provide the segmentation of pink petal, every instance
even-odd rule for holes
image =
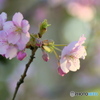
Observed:
[[[78,42],[81,46],[85,41],[86,39],[86,36],[85,38],[83,34],[82,37],[81,36]]]
[[[4,12],[2,12],[0,16],[1,19],[2,17],[2,22],[4,23],[7,19],[7,14]]]
[[[42,57],[45,62],[46,60],[46,63],[49,59],[49,55],[47,53],[43,53]]]
[[[62,51],[61,55],[61,59],[62,58],[68,54],[68,46],[65,46]]]
[[[8,46],[6,42],[0,42],[0,54],[5,54],[7,52]]]
[[[5,31],[1,30],[3,31],[0,31],[0,41],[5,40],[7,39],[7,35]]]
[[[80,67],[80,60],[78,59],[76,59],[75,64],[76,67],[79,71]]]
[[[86,51],[84,46],[77,46],[73,51],[73,53],[72,51],[70,55],[72,55],[72,56],[77,58],[81,58],[85,59],[86,54],[87,56]]]
[[[8,35],[8,42],[14,44],[16,44],[19,40],[20,38],[20,34],[19,34],[15,32],[14,32]]]
[[[27,33],[30,27],[29,22],[26,20],[22,20],[21,26],[24,33]]]
[[[58,67],[58,71],[59,75],[63,76],[67,73],[64,73],[60,67]]]
[[[19,12],[17,13],[15,13],[12,20],[13,20],[14,25],[21,27],[21,23],[23,18],[23,15]]]
[[[70,66],[69,69],[71,71],[77,71],[80,67],[80,63],[79,59],[77,59],[71,58],[73,59],[69,59]]]
[[[61,69],[64,73],[68,73],[69,71],[69,67],[70,65],[67,61],[67,59],[60,59],[60,65]]]
[[[12,46],[9,46],[9,47],[5,55],[5,57],[11,59],[15,57],[16,57],[17,53],[17,51],[18,51],[16,47]]]
[[[69,44],[69,45],[64,47],[62,51],[61,57],[67,56],[71,54],[70,53],[75,46],[75,44],[78,42],[76,41]]]
[[[7,21],[6,23],[5,21],[3,28],[5,32],[9,34],[13,32],[14,30],[15,32],[16,27],[14,25],[12,21]]]
[[[18,43],[17,43],[19,50],[21,50],[25,49],[26,45],[28,42],[30,38],[30,34],[29,33],[25,34],[23,33],[22,32],[21,37]]]
[[[21,61],[22,60],[26,57],[26,53],[21,51],[17,53],[17,59]]]
[[[0,14],[0,30],[3,30],[3,25],[7,18],[7,14],[3,12]]]

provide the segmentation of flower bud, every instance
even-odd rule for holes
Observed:
[[[41,40],[37,38],[36,41],[36,46],[41,47],[42,45],[42,41]]]
[[[26,53],[21,51],[20,50],[17,54],[17,59],[21,61],[22,60],[26,57]]]
[[[5,57],[5,54],[2,54],[3,57]]]
[[[47,53],[43,52],[42,59],[43,57],[43,60],[47,62],[49,59],[49,55]]]

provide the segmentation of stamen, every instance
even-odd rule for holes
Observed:
[[[21,28],[18,28],[17,27],[16,32],[21,33],[22,31],[22,29]]]

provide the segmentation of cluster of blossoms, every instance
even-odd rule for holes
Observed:
[[[61,57],[58,56],[55,50],[57,50],[61,51],[60,49],[55,46],[59,46],[60,45],[56,45],[53,40],[45,40],[41,41],[40,39],[42,36],[46,31],[46,28],[50,25],[47,22],[47,20],[43,20],[45,21],[41,23],[40,28],[40,32],[37,34],[31,34],[28,32],[30,27],[28,21],[23,19],[23,15],[19,12],[14,14],[12,21],[6,21],[7,19],[7,14],[3,12],[3,13],[0,14],[0,45],[1,49],[0,50],[0,54],[5,57],[11,59],[15,57],[17,57],[18,60],[23,60],[26,56],[25,49],[28,48],[33,47],[41,48],[43,56],[42,54],[42,56],[43,60],[47,62],[49,59],[49,55],[46,53],[54,52],[54,53],[58,59],[59,60],[58,65],[59,65],[58,69],[58,73],[62,76],[63,76],[69,72],[70,71],[77,71],[80,67],[80,60],[78,59],[82,58],[85,59],[86,53],[85,47],[83,45],[86,39],[84,36],[80,37],[79,41],[77,41],[70,43],[67,47],[66,45],[62,51],[61,56]]]
[[[25,51],[26,45],[30,38],[30,35],[28,31],[30,27],[29,23],[28,22],[28,21],[23,19],[23,15],[19,12],[14,14],[13,19],[12,17],[12,21],[6,21],[7,19],[7,14],[4,12],[0,14],[0,54],[5,57],[11,59],[15,57],[17,57],[18,60],[22,60],[26,55],[27,54],[23,51]]]
[[[54,52],[54,53],[57,58],[59,62],[58,63],[58,72],[62,77],[70,71],[77,71],[80,67],[80,63],[79,59],[81,58],[85,59],[86,53],[85,47],[83,45],[86,39],[84,36],[80,37],[79,41],[73,42],[68,45],[69,46],[63,45],[59,45],[55,44],[53,40],[43,40],[43,41],[40,39],[44,33],[45,33],[48,26],[50,26],[47,22],[47,20],[44,20],[40,25],[40,29],[38,34],[30,34],[29,31],[30,26],[28,21],[24,19],[23,20],[23,15],[19,12],[14,14],[12,21],[7,21],[7,14],[4,12],[0,14],[0,55],[5,56],[3,57],[11,59],[15,57],[19,60],[23,60],[26,56],[25,49],[28,48],[32,50],[32,54],[29,61],[26,65],[26,67],[23,74],[17,84],[14,95],[12,100],[14,100],[15,97],[20,85],[24,82],[24,79],[26,76],[27,71],[30,65],[34,58],[35,53],[38,48],[41,48],[43,56],[42,54],[42,56],[43,60],[47,62],[49,60],[49,56],[48,53]],[[55,50],[57,50],[61,51],[60,49],[55,46],[65,46],[63,50],[62,49],[61,57],[59,57]]]

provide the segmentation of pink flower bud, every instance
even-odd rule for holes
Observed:
[[[17,59],[21,61],[22,60],[26,57],[26,53],[21,51],[17,53]]]
[[[43,52],[42,59],[43,57],[43,60],[47,62],[49,59],[49,55],[47,53]]]
[[[36,39],[36,46],[41,47],[42,45],[42,41],[40,39]]]
[[[63,76],[67,73],[64,73],[60,67],[58,67],[58,71],[59,75]]]
[[[5,54],[2,54],[3,57],[5,57]]]

